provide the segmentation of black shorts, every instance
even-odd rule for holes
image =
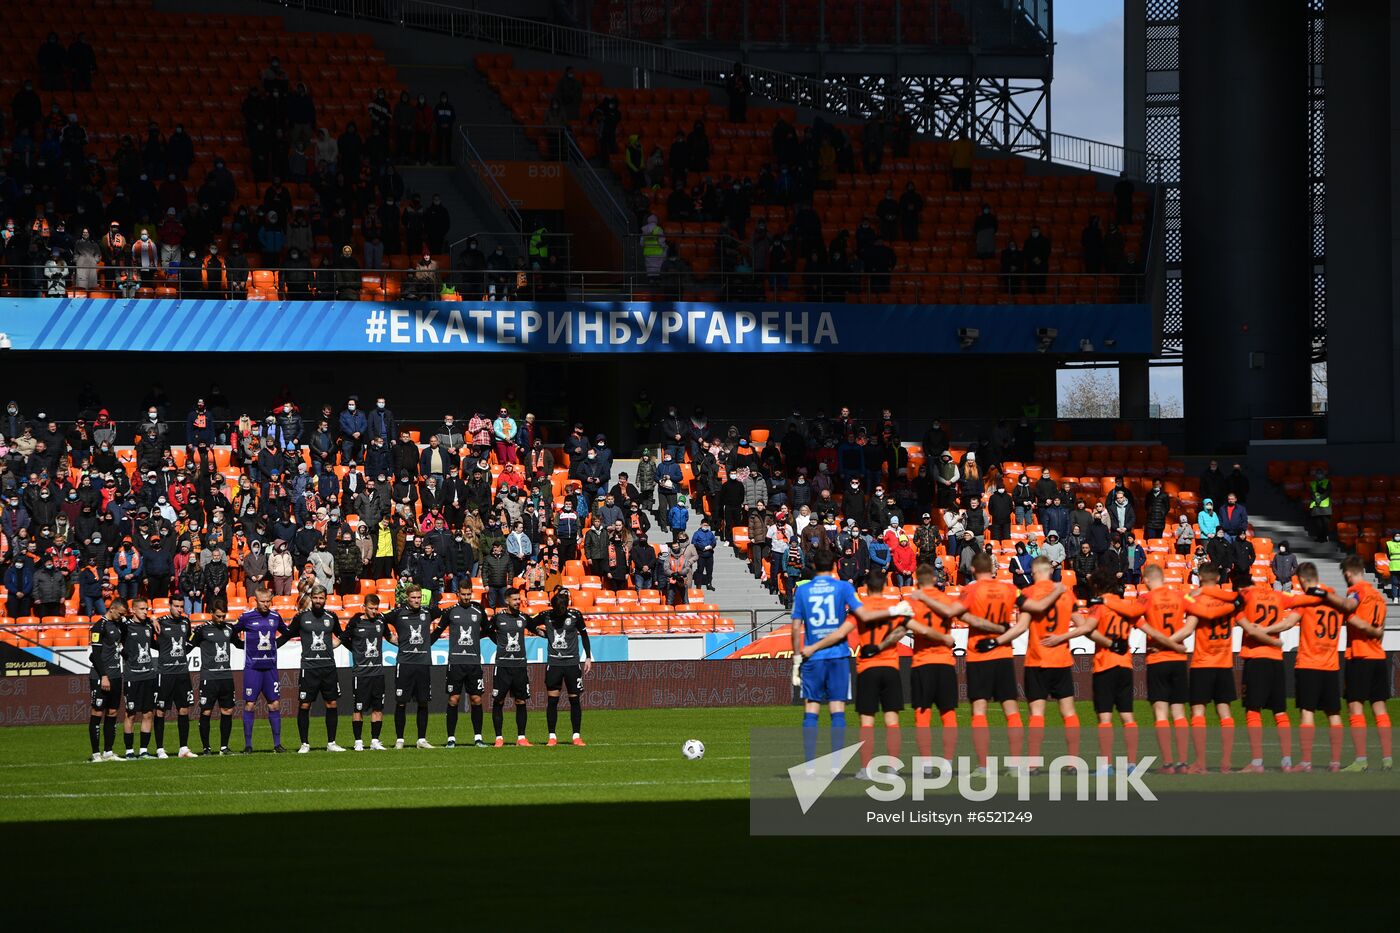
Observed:
[[[352,683],[355,712],[373,711],[382,712],[385,698],[385,679],[382,674],[372,675],[365,675],[355,674]]]
[[[1071,698],[1075,697],[1075,691],[1071,667],[1025,667],[1024,672],[1024,686],[1026,699],[1030,701],[1052,699]]]
[[[200,685],[200,697],[199,704],[202,710],[225,709],[232,709],[235,702],[234,682],[231,677],[224,679],[202,679]]]
[[[1284,666],[1282,661],[1268,658],[1245,658],[1243,666],[1243,677],[1242,704],[1247,711],[1269,710],[1275,712],[1287,712]]]
[[[1146,665],[1147,677],[1148,700],[1153,703],[1164,702],[1172,704],[1185,704],[1189,699],[1187,661],[1164,661]]]
[[[981,661],[968,661],[966,665],[967,693],[970,701],[983,700],[999,702],[1018,700],[1018,691],[1016,686],[1014,661],[1010,657]]]
[[[1345,664],[1345,697],[1348,702],[1364,703],[1385,701],[1391,698],[1389,664],[1388,660],[1378,659],[1348,659]]]
[[[1096,714],[1112,713],[1116,710],[1121,713],[1131,713],[1133,709],[1133,668],[1120,666],[1110,668],[1093,674],[1092,682],[1094,710]]]
[[[431,700],[431,667],[427,665],[410,664],[396,667],[396,702],[402,704],[413,702],[425,704]]]
[[[571,696],[581,694],[582,688],[582,669],[580,665],[551,665],[546,668],[546,691],[562,691]]]
[[[446,675],[446,693],[448,697],[460,696],[464,692],[473,697],[481,697],[484,693],[484,675],[482,665],[478,664],[465,664],[463,665],[448,665]]]
[[[1189,672],[1189,702],[1193,705],[1226,704],[1234,702],[1237,698],[1237,694],[1233,666],[1228,668],[1211,668],[1207,667],[1191,668]]]
[[[897,712],[903,709],[902,690],[898,668],[890,667],[874,667],[858,673],[856,679],[856,708],[859,715],[873,715],[882,709],[886,712]]]
[[[911,686],[912,704],[915,709],[931,709],[936,706],[941,713],[956,709],[958,698],[958,689],[955,665],[949,664],[925,664],[911,668]]]
[[[117,710],[120,706],[122,691],[122,683],[119,677],[109,678],[109,690],[102,691],[100,678],[90,679],[91,701],[91,706],[101,711]]]
[[[188,709],[194,705],[194,690],[188,670],[158,672],[155,700],[155,708],[162,711]]]
[[[1332,671],[1297,668],[1295,672],[1295,700],[1297,708],[1301,710],[1320,711],[1330,715],[1340,714],[1341,708],[1341,696],[1339,671]]]
[[[300,702],[309,703],[314,702],[318,695],[325,701],[337,701],[341,694],[341,688],[336,667],[324,668],[301,669],[298,688],[298,698]]]
[[[125,708],[128,714],[133,713],[145,713],[154,711],[156,687],[156,679],[137,681],[125,681],[123,688],[126,698]]]
[[[530,684],[528,667],[522,666],[516,667],[496,665],[493,674],[493,688],[491,693],[493,700],[503,700],[508,694],[518,701],[525,702],[530,698]]]

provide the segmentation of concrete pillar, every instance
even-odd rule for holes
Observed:
[[[1329,439],[1331,443],[1391,443],[1400,436],[1397,432],[1396,303],[1393,289],[1395,260],[1400,254],[1394,197],[1397,178],[1397,95],[1393,94],[1396,3],[1329,3],[1326,22],[1327,244],[1327,296]]]
[[[1184,293],[1184,373],[1189,449],[1204,452],[1241,448],[1250,436],[1251,418],[1302,414],[1309,410],[1310,251],[1306,183],[1305,83],[1305,26],[1300,3],[1231,2],[1181,4]]]
[[[1134,424],[1134,437],[1146,437],[1146,421],[1149,416],[1149,406],[1150,398],[1148,361],[1145,357],[1121,360],[1119,364],[1119,384],[1120,420]]]

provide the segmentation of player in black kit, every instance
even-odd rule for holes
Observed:
[[[484,631],[496,644],[495,670],[493,676],[492,703],[492,720],[496,736],[494,745],[499,748],[504,746],[503,725],[503,708],[507,694],[514,698],[517,729],[517,747],[531,747],[525,735],[528,715],[526,705],[530,695],[530,686],[525,641],[525,634],[540,634],[534,621],[520,613],[521,595],[518,589],[511,587],[505,591],[506,606],[489,619]]]
[[[432,621],[439,616],[438,610],[422,607],[422,591],[415,587],[407,592],[407,605],[398,607],[385,618],[390,631],[389,639],[398,649],[395,679],[396,706],[395,711],[396,749],[403,749],[407,703],[416,701],[418,738],[416,747],[420,749],[433,748],[426,738],[431,694],[431,644]]]
[[[572,744],[580,747],[586,744],[581,737],[581,695],[583,675],[592,670],[591,646],[583,614],[570,606],[569,590],[558,585],[551,596],[551,608],[533,618],[534,625],[540,626],[548,644],[546,677],[547,701],[548,746],[558,745],[556,730],[561,690],[568,693],[572,731]]]
[[[148,613],[148,601],[143,597],[137,597],[130,602],[130,610],[123,627],[123,656],[125,675],[123,689],[126,699],[126,715],[123,724],[127,760],[134,760],[139,756],[133,746],[134,740],[133,729],[139,718],[140,730],[139,758],[147,758],[152,729],[156,681],[155,631]]]
[[[380,612],[380,600],[376,594],[370,593],[364,598],[364,611],[352,617],[345,629],[344,644],[350,649],[353,671],[353,699],[352,726],[354,734],[354,751],[365,751],[362,737],[364,712],[369,711],[371,719],[371,751],[386,750],[380,740],[382,726],[385,691],[382,643],[388,629],[384,617]]]
[[[122,676],[123,621],[127,610],[126,600],[116,596],[109,603],[105,615],[95,618],[90,627],[90,679],[91,701],[89,728],[92,762],[116,760],[114,749],[116,718],[120,707]],[[99,740],[103,750],[99,752]]]
[[[219,755],[230,755],[228,744],[231,733],[235,700],[231,653],[232,648],[237,643],[227,616],[227,607],[221,598],[210,605],[211,621],[195,628],[190,637],[191,646],[200,650],[200,719],[199,728],[204,755],[213,754],[210,747],[210,733],[213,710],[218,707],[220,714],[220,730]]]
[[[301,640],[301,668],[298,692],[299,706],[297,720],[300,742],[298,754],[310,753],[309,734],[310,708],[319,695],[325,701],[326,751],[345,752],[336,742],[338,719],[338,701],[341,691],[334,654],[334,641],[343,643],[345,639],[337,615],[325,608],[327,593],[324,587],[314,586],[310,593],[310,608],[297,614],[290,623],[291,635]]]
[[[472,584],[469,578],[461,577],[458,584],[458,603],[446,612],[432,632],[433,643],[446,632],[449,648],[446,687],[449,703],[446,715],[447,748],[456,747],[455,732],[459,714],[459,703],[464,692],[468,697],[476,747],[485,747],[482,735],[484,678],[481,660],[482,633],[487,621],[481,604],[471,600]]]
[[[169,614],[154,621],[157,643],[158,662],[155,703],[154,740],[157,759],[168,758],[164,745],[165,720],[172,709],[178,714],[179,758],[194,758],[199,757],[188,748],[189,728],[189,711],[194,702],[194,693],[190,677],[187,647],[191,630],[191,622],[184,609],[183,598],[171,599]]]

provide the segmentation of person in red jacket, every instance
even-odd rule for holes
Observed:
[[[905,534],[900,533],[891,549],[894,576],[895,584],[900,587],[907,587],[913,585],[913,575],[917,565],[917,553],[910,540]]]

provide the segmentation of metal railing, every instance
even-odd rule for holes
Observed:
[[[523,233],[524,223],[512,200],[502,187],[487,163],[473,144],[465,126],[458,128],[462,144],[461,148],[465,171],[475,175],[478,182],[498,210],[503,213],[508,224],[514,229]]]
[[[703,660],[713,660],[722,659],[742,647],[768,635],[783,625],[790,624],[791,614],[785,611],[769,610],[723,610],[724,614],[733,618],[735,623],[735,635],[706,653]],[[748,617],[749,626],[745,628],[739,624],[744,615]]]
[[[426,0],[396,0],[390,3],[373,0],[260,0],[281,6],[415,28],[478,41],[582,59],[601,64],[616,64],[669,75],[711,86],[722,86],[735,65],[731,58],[561,25],[448,6]],[[892,91],[902,95],[895,103],[914,118],[915,128],[924,132],[935,127],[935,108],[924,102],[916,92],[888,83],[878,91],[814,77],[796,75],[745,64],[753,94],[777,103],[815,109],[858,119],[889,112]],[[1109,168],[1116,162],[1123,165],[1144,164],[1152,157],[1108,143],[1096,143],[1094,152],[1076,154],[1077,138],[1034,130],[1049,140],[1036,150],[1052,162],[1066,158],[1066,164]],[[1029,0],[1021,0],[1019,7],[1039,7]]]
[[[892,10],[876,12],[863,3],[844,3],[832,10],[824,0],[785,0],[774,9],[772,4],[741,3],[735,20],[732,5],[722,11],[709,0],[690,0],[684,4],[657,0],[628,0],[604,4],[587,0],[587,26],[601,33],[647,39],[721,45],[731,48],[740,43],[749,49],[803,47],[827,44],[852,44],[870,48],[966,50],[970,45],[989,52],[1043,54],[1049,38],[1049,0],[1016,0],[1012,3],[964,2],[955,8],[906,0],[895,0]],[[929,18],[915,15],[927,7]]]
[[[120,283],[130,270],[109,267],[98,270],[99,288],[77,289],[70,268],[61,291],[51,291],[41,268],[0,267],[9,276],[0,287],[3,297],[173,298],[243,300],[351,300],[379,302],[445,300],[587,301],[591,300],[777,302],[904,304],[1078,304],[1139,303],[1147,300],[1148,284],[1143,274],[1005,274],[1000,272],[922,273],[891,271],[754,272],[741,256],[727,269],[717,257],[714,263],[668,265],[657,274],[640,271],[511,268],[484,270],[350,269],[327,266],[255,269],[246,277],[204,279],[163,273],[125,287]],[[748,246],[735,240],[737,250]]]

